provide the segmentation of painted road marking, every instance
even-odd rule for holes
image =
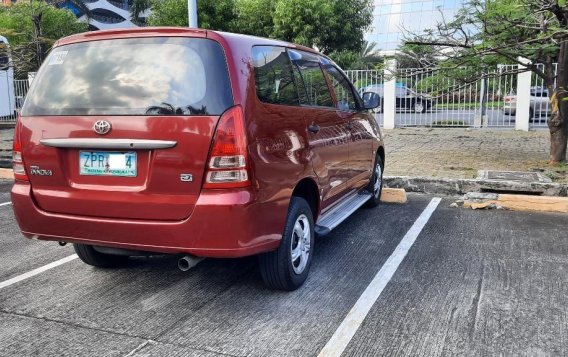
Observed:
[[[391,279],[419,235],[435,210],[441,201],[441,198],[433,198],[403,238],[377,274],[344,319],[331,338],[318,355],[320,357],[340,356],[343,352],[363,322],[368,313],[381,294],[384,289]]]
[[[12,202],[7,202],[3,203],[0,203],[0,206],[3,206],[12,204]]]
[[[51,263],[33,270],[15,277],[0,283],[0,289],[4,288],[24,280],[56,267],[60,265],[65,264],[79,257],[75,254],[74,254],[67,257]]]

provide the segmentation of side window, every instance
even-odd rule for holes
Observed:
[[[327,107],[334,107],[328,84],[320,65],[318,57],[311,54],[295,51],[290,51],[290,53],[293,63],[297,68],[301,78],[300,79],[299,85],[303,84],[305,91],[305,95],[301,95],[302,100],[301,104],[314,106]]]
[[[286,52],[285,48],[270,46],[254,46],[252,52],[255,72],[256,92],[260,101],[266,103],[298,106],[300,102],[298,95],[298,90],[295,83],[292,69],[292,65]]]
[[[358,105],[353,92],[352,88],[347,79],[337,68],[331,65],[325,67],[325,69],[330,76],[337,101],[337,109],[346,111],[358,109]]]

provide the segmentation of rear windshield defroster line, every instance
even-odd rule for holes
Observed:
[[[71,44],[55,48],[49,55],[33,82],[22,111],[22,116],[87,115],[220,115],[233,104],[231,89],[224,51],[218,43],[210,39],[158,37],[153,38],[115,39]]]

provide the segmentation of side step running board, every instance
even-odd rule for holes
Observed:
[[[327,212],[319,218],[315,226],[315,233],[320,236],[326,235],[346,219],[373,196],[369,193],[365,191],[361,193],[355,192],[346,198],[334,208]]]

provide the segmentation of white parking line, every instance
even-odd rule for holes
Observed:
[[[390,256],[357,301],[335,332],[331,338],[318,355],[320,357],[340,356],[348,345],[370,310],[381,294],[384,289],[391,279],[433,213],[441,201],[441,198],[433,198],[403,238]]]
[[[0,203],[0,206],[3,206],[12,204],[12,202],[7,202],[3,203]]]
[[[0,283],[0,289],[4,288],[24,280],[56,267],[60,265],[65,264],[79,257],[75,254],[69,256],[41,267],[15,277]]]

